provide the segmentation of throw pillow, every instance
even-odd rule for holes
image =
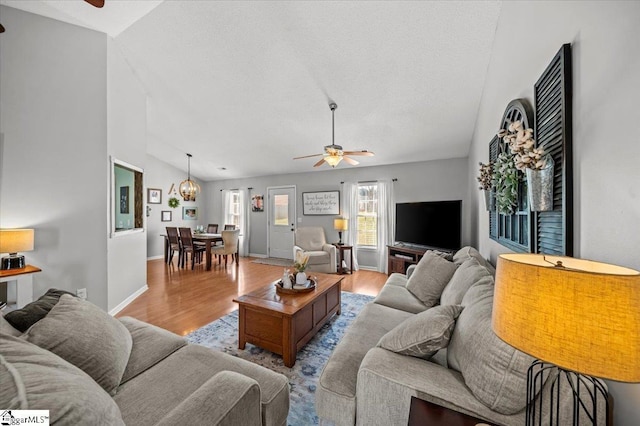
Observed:
[[[471,287],[482,278],[493,280],[486,268],[479,264],[476,259],[472,258],[462,263],[457,269],[441,294],[440,303],[447,305],[461,304],[464,296]]]
[[[501,340],[492,330],[491,321],[494,288],[493,281],[483,278],[469,289],[462,302],[464,309],[458,318],[447,351],[448,367],[461,372],[466,385],[478,400],[492,410],[508,416],[519,412],[525,408],[527,401],[527,371],[534,358],[519,351]]]
[[[462,306],[442,305],[428,309],[406,320],[384,335],[376,346],[398,353],[424,359],[429,359],[439,350],[447,346],[457,318],[462,310]]]
[[[438,301],[443,290],[455,272],[457,265],[429,251],[427,251],[417,265],[407,282],[406,287],[412,294],[420,300],[428,307],[434,306]]]
[[[89,375],[109,394],[114,395],[126,368],[132,347],[132,339],[128,329],[117,320],[91,303],[67,295],[63,295],[57,305],[53,307],[47,316],[32,326],[22,337],[28,341],[52,352],[79,368]]]
[[[495,269],[493,265],[488,261],[474,248],[470,246],[467,246],[462,248],[457,252],[453,255],[453,262],[460,265],[465,261],[471,258],[476,259],[480,265],[484,266],[489,271],[492,276],[495,276]]]
[[[63,425],[124,425],[119,409],[115,402],[99,385],[83,372],[54,354],[16,337],[3,335],[0,340],[0,408],[7,409],[49,410],[50,424]]]
[[[453,261],[453,253],[441,251],[439,250],[426,250],[441,257],[449,261]]]
[[[45,317],[49,312],[58,302],[60,297],[64,294],[75,296],[71,293],[63,290],[53,289],[49,289],[46,293],[37,300],[28,304],[22,308],[10,312],[5,315],[5,319],[16,329],[24,333],[26,330],[38,321]]]

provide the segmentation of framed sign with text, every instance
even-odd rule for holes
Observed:
[[[303,215],[340,215],[340,192],[336,190],[337,191],[311,192],[302,193],[303,201]]]

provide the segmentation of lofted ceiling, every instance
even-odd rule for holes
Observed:
[[[335,114],[335,139],[347,150],[369,149],[376,157],[358,157],[360,167],[467,156],[500,14],[500,1],[366,2],[294,2],[142,1],[107,0],[104,9],[95,9],[80,0],[54,1],[0,1],[4,4],[105,32],[111,35],[147,93],[147,153],[186,171],[186,152],[193,154],[191,173],[200,179],[211,180],[311,171],[318,157],[293,161],[292,157],[323,153],[323,146],[332,143],[330,100],[339,104]],[[355,167],[342,163],[338,167]]]

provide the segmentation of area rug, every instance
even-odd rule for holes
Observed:
[[[293,260],[284,259],[278,258],[260,258],[252,261],[252,263],[269,265],[287,267],[292,267],[293,263]]]
[[[238,310],[233,312],[193,332],[186,337],[189,342],[202,345],[249,361],[258,364],[287,376],[290,384],[290,409],[287,423],[294,426],[318,424],[319,420],[315,411],[315,392],[319,376],[330,355],[348,327],[364,306],[374,298],[370,296],[343,292],[341,296],[341,315],[333,317],[297,355],[296,362],[293,368],[285,367],[281,356],[247,343],[245,350],[238,350]]]

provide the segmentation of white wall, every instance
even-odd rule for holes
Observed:
[[[105,215],[107,210],[106,187],[106,137],[107,133],[106,60],[107,38],[104,34],[6,7],[0,5],[0,14],[6,31],[0,37],[0,131],[3,135],[0,150],[0,226],[4,228],[31,227],[35,229],[35,250],[26,254],[27,262],[43,268],[42,272],[34,276],[34,296],[39,297],[51,286],[75,292],[77,288],[87,288],[88,299],[103,309],[107,309],[107,245]]]
[[[265,196],[265,212],[250,212],[251,230],[249,250],[250,254],[267,255],[267,187],[294,184],[297,190],[297,216],[303,220],[296,226],[323,226],[328,241],[338,241],[337,232],[333,228],[333,216],[304,216],[302,209],[302,192],[342,190],[341,181],[365,181],[398,178],[394,186],[396,202],[450,200],[459,199],[463,200],[463,213],[462,234],[463,244],[467,244],[472,238],[470,226],[470,212],[468,198],[468,168],[466,158],[455,159],[371,167],[341,167],[336,169],[303,173],[209,182],[206,186],[209,201],[207,211],[208,222],[223,224],[220,190],[253,187],[252,194],[261,194]],[[375,252],[360,250],[357,256],[361,266],[377,267]]]
[[[162,189],[162,204],[150,204],[151,210],[147,222],[147,257],[156,258],[163,256],[164,240],[160,235],[166,233],[166,227],[189,227],[194,228],[198,225],[207,225],[207,211],[209,206],[207,194],[204,184],[192,175],[192,179],[201,185],[203,192],[196,197],[196,201],[185,202],[180,195],[176,195],[180,202],[180,206],[174,209],[168,206],[169,196],[168,191],[173,183],[177,189],[179,183],[187,178],[187,173],[164,162],[151,155],[147,155],[145,175],[146,187]],[[182,220],[182,208],[186,207],[198,207],[198,220]],[[172,211],[172,222],[161,222],[161,211]],[[186,168],[187,164],[186,153],[184,159]],[[192,158],[192,162],[197,160]]]
[[[640,45],[637,32],[640,21],[640,2],[503,2],[492,55],[469,156],[469,185],[473,198],[472,205],[477,244],[482,254],[495,261],[498,254],[509,251],[488,238],[488,215],[482,206],[483,201],[477,187],[478,161],[488,161],[488,143],[496,131],[505,107],[510,100],[524,96],[533,102],[533,85],[563,43],[572,43],[573,79],[574,221],[574,254],[578,257],[618,264],[640,270],[640,186],[640,140],[634,127],[640,122]],[[640,421],[640,384],[610,383],[610,389],[615,399],[615,424],[625,426],[637,425]]]
[[[108,256],[108,300],[107,309],[111,311],[132,295],[146,286],[146,231],[131,234],[125,233],[116,237],[111,237],[110,232],[111,211],[114,207],[111,203],[110,189],[110,156],[145,170],[146,156],[146,95],[113,39],[109,39],[107,46],[107,82],[108,142],[107,155],[103,158],[105,174],[107,178],[106,195],[109,207],[105,211],[107,222],[106,228]],[[130,192],[131,211],[133,214],[134,187],[133,183]],[[116,189],[116,206],[118,206],[118,193]],[[144,189],[144,199],[146,203],[146,189]]]

